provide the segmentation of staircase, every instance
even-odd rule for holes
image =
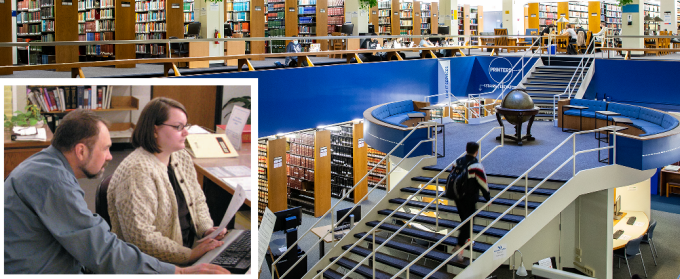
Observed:
[[[526,79],[526,83],[523,84],[528,94],[532,97],[534,104],[541,109],[535,119],[540,120],[552,121],[553,117],[553,111],[557,111],[553,106],[553,96],[559,94],[564,93],[565,89],[568,85],[577,69],[582,57],[563,57],[551,56],[548,61],[548,57],[541,57],[544,66],[537,66],[534,72]],[[585,66],[585,73],[589,70],[592,61]],[[577,91],[581,84],[578,82],[574,91]]]
[[[340,278],[370,254],[373,246],[385,243],[385,248],[379,249],[375,258],[375,278],[391,278],[401,269],[406,266],[417,256],[424,254],[424,259],[411,266],[409,276],[423,277],[448,258],[457,244],[456,236],[444,237],[445,235],[460,224],[458,211],[453,201],[441,198],[438,207],[438,215],[434,204],[420,215],[415,215],[437,196],[434,184],[421,192],[400,209],[396,209],[443,169],[430,166],[416,166],[410,176],[406,177],[378,203],[374,209],[362,218],[362,222],[349,232],[326,258],[322,258],[310,271],[317,272],[337,259],[336,263],[323,273],[323,278]],[[521,202],[517,207],[486,231],[473,245],[474,255],[472,261],[469,248],[464,251],[464,262],[449,261],[429,278],[454,278],[481,254],[488,250],[525,218],[525,203]],[[475,236],[525,194],[525,187],[513,186],[475,217],[473,231]],[[538,208],[542,203],[565,183],[561,181],[548,181],[535,191],[526,205],[530,212]],[[489,175],[488,180],[492,198],[517,178]],[[369,258],[351,274],[349,278],[373,278],[373,258]],[[412,225],[403,229],[391,240],[386,240],[392,235],[407,221],[415,216]],[[429,245],[445,238],[441,244],[432,251],[425,253]],[[368,235],[360,241],[370,229],[378,225],[380,232]],[[529,190],[541,180],[528,179]],[[392,216],[379,226],[379,222],[394,212]],[[478,208],[485,205],[486,201],[480,198]],[[445,178],[439,178],[439,185],[445,184]],[[343,251],[349,251],[344,257],[338,257]],[[445,172],[439,177],[447,177],[449,172]],[[402,273],[398,278],[407,278],[406,274]],[[439,186],[439,190],[443,192],[443,187]]]

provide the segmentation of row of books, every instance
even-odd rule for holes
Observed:
[[[247,22],[243,22],[239,23],[235,23],[233,27],[233,31],[236,32],[249,32],[249,23]]]
[[[158,21],[161,21],[166,19],[165,11],[153,11],[155,12],[145,13],[136,13],[136,22]]]
[[[40,11],[35,11],[37,12],[21,12],[17,14],[17,24],[30,23],[39,23],[41,18]]]
[[[300,30],[298,30],[300,34],[316,34],[316,27],[314,26],[299,26],[298,29]]]
[[[343,15],[344,15],[344,8],[342,7],[337,7],[333,8],[327,8],[328,16]]]
[[[328,3],[329,8],[330,7],[339,6],[344,6],[344,0],[332,0],[328,1]]]
[[[86,41],[99,41],[114,40],[114,32],[97,32],[95,33],[86,33],[85,38]]]
[[[166,30],[166,23],[162,22],[158,22],[160,23],[137,23],[135,26],[135,32],[138,33],[159,32],[165,32]]]
[[[17,32],[20,36],[21,35],[38,34],[39,35],[41,31],[41,26],[39,25],[24,25],[22,26],[18,26],[17,28]]]
[[[299,0],[298,3],[300,5],[316,5],[316,0]]]
[[[391,1],[381,1],[377,3],[379,4],[378,5],[379,9],[390,9],[391,7]]]
[[[328,24],[331,25],[342,25],[344,22],[344,16],[339,16],[335,17],[329,17],[328,20]]]
[[[38,105],[43,112],[65,111],[78,108],[83,109],[110,109],[112,88],[111,86],[62,86],[60,87],[28,87],[26,92],[28,100],[33,104]]]
[[[161,39],[165,39],[165,33],[137,33],[135,36],[136,40],[144,40]]]
[[[314,17],[306,17],[302,16],[304,17],[299,17],[299,24],[309,24],[314,23]]]
[[[113,20],[103,20],[99,21],[100,20],[96,21],[87,22],[84,24],[85,28],[85,32],[92,32],[111,31],[115,31],[115,25]]]
[[[33,0],[33,1],[26,0],[24,1],[18,1],[17,4],[17,10],[38,9],[39,7],[38,1]]]
[[[115,47],[114,45],[90,45],[86,46],[86,51],[87,55],[108,56],[110,56],[114,55],[114,51]]]
[[[184,15],[184,22],[193,22],[195,20],[194,17],[194,12],[188,13],[185,12]],[[185,28],[185,35],[188,31],[188,25],[186,25]]]
[[[237,12],[241,12],[250,11],[250,2],[235,2],[233,5],[233,11]]]
[[[47,32],[54,31],[55,23],[55,21],[53,20],[42,20],[41,24],[42,32]]]
[[[315,14],[316,12],[316,8],[313,6],[304,6],[302,7],[298,7],[298,14]]]
[[[54,6],[54,0],[41,0],[40,3],[41,7],[50,6]]]
[[[386,16],[390,16],[390,10],[379,10],[379,11],[378,15],[382,17]]]
[[[54,18],[54,8],[53,6],[51,7],[45,7],[41,8],[41,18],[46,19],[50,18]]]

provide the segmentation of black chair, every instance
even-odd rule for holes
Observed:
[[[647,232],[643,237],[641,243],[648,244],[654,260],[655,264],[655,267],[657,264],[655,258],[656,257],[658,257],[658,253],[654,243],[653,242],[653,234],[655,227],[657,223],[654,219],[650,224],[648,228]]]
[[[641,239],[645,236],[641,236],[637,238],[630,240],[623,249],[614,250],[614,256],[619,258],[618,262],[618,266],[620,269],[620,259],[623,258],[627,261],[626,262],[631,279],[633,274],[630,272],[629,260],[639,255],[641,259],[645,273],[645,277],[647,277],[646,268],[644,264],[644,261],[641,255],[640,248]]]
[[[110,175],[102,180],[102,182],[98,186],[96,190],[95,199],[95,210],[97,214],[99,214],[111,227],[110,217],[108,213],[107,193],[109,185],[112,175]]]
[[[170,43],[170,48],[171,58],[173,53],[179,57],[180,57],[184,54],[188,54],[189,50],[188,49],[188,43]],[[173,36],[168,38],[171,40],[179,38]]]

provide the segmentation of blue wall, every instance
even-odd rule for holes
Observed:
[[[680,86],[678,86],[678,69],[680,69],[680,62],[674,61],[641,61],[596,59],[595,64],[595,72],[584,96],[585,99],[603,99],[605,95],[613,102],[627,103],[665,110],[680,111]]]

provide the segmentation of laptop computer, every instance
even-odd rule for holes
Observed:
[[[231,230],[221,241],[225,242],[221,246],[209,251],[205,254],[197,261],[192,265],[197,265],[203,263],[211,263],[221,266],[235,274],[245,274],[250,269],[251,259],[251,237],[250,230]]]

